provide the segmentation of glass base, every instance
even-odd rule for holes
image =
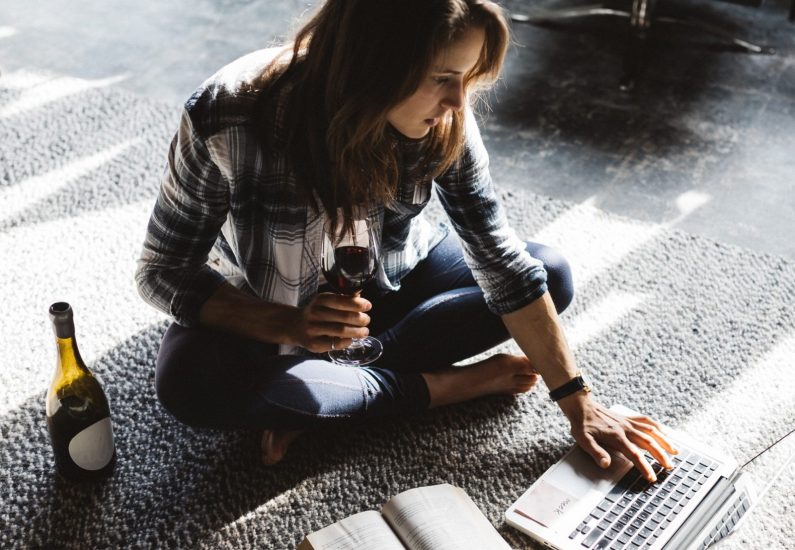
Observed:
[[[373,362],[379,358],[383,352],[383,347],[380,341],[372,336],[367,338],[355,340],[348,348],[328,351],[328,355],[331,361],[337,364],[351,366],[365,365]]]

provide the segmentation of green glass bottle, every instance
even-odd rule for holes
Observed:
[[[83,362],[76,343],[72,309],[68,303],[58,302],[50,306],[49,311],[56,339],[58,356],[55,373],[47,393],[46,404],[47,423],[54,452],[57,471],[67,479],[85,481],[105,478],[113,471],[116,457],[110,415],[109,403],[100,383]]]

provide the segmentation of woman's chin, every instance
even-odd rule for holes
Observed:
[[[416,128],[408,129],[405,131],[400,131],[403,135],[411,139],[420,139],[426,137],[430,131],[432,126],[425,124],[423,126]]]
[[[390,125],[401,135],[409,139],[421,139],[427,136],[430,131],[431,126],[424,121],[422,124],[410,127],[402,125],[400,126],[393,124]]]
[[[423,129],[412,136],[411,135],[412,139],[420,139],[425,137],[429,134],[430,130],[430,127]]]

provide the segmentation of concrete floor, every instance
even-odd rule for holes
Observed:
[[[618,91],[627,27],[626,19],[594,18],[544,26],[514,25],[514,39],[503,80],[491,97],[492,111],[484,123],[484,137],[492,158],[492,172],[498,183],[573,202],[589,201],[604,210],[637,219],[663,224],[721,241],[795,260],[795,29],[786,19],[788,2],[772,0],[759,9],[713,1],[661,1],[660,14],[690,16],[735,31],[738,36],[776,47],[775,55],[745,54],[697,31],[660,24],[652,28],[644,73],[632,93]],[[0,71],[9,72],[28,67],[86,79],[122,78],[117,86],[173,104],[176,108],[204,78],[238,55],[284,40],[314,1],[178,0],[167,2],[119,0],[114,2],[5,0],[0,15]],[[543,0],[533,6],[577,5],[570,0]],[[507,0],[502,4],[519,12],[531,3]]]

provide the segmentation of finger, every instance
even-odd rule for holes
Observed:
[[[656,482],[656,476],[650,465],[646,460],[642,451],[625,436],[621,439],[619,447],[616,450],[622,453],[627,459],[631,461],[634,465],[649,482],[652,483]]]
[[[353,339],[345,338],[339,338],[341,339],[336,339],[336,349],[343,349],[347,348],[353,343]]]
[[[627,432],[628,439],[641,448],[649,452],[665,469],[669,470],[673,469],[673,463],[660,445],[650,436],[638,431],[633,432]]]
[[[312,338],[307,348],[310,351],[314,353],[322,353],[346,348],[350,346],[352,342],[352,339],[335,338],[323,336],[323,337]]]
[[[649,417],[644,415],[639,416],[627,417],[632,422],[654,427],[661,430],[663,428],[660,424]]]
[[[633,427],[649,435],[669,454],[678,454],[679,452],[661,431],[655,427],[642,424],[634,424]]]
[[[328,339],[329,344],[328,345],[326,351],[340,350],[344,349],[348,347],[352,344],[353,340],[348,338],[339,338],[333,337]]]
[[[312,312],[309,318],[311,321],[330,322],[355,326],[367,326],[371,320],[370,316],[365,313],[353,311],[348,311],[323,307],[316,307]]]
[[[344,338],[350,339],[357,338],[366,338],[369,334],[369,329],[365,327],[357,327],[336,323],[314,323],[306,329],[310,336],[316,337],[321,336]]]
[[[324,307],[340,310],[363,312],[368,311],[372,309],[372,303],[367,299],[357,296],[353,296],[330,293],[320,293],[315,298],[315,303]]]
[[[594,461],[602,468],[608,468],[612,461],[609,453],[602,447],[601,447],[591,435],[586,433],[579,438],[575,438],[582,449],[591,456]]]

